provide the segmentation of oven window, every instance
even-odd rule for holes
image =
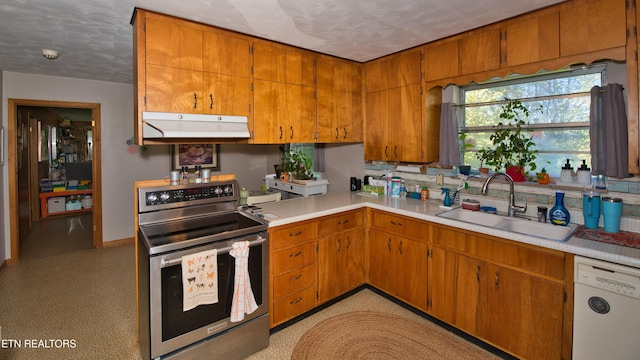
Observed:
[[[182,272],[180,264],[161,269],[162,293],[162,340],[166,341],[205,326],[211,326],[218,321],[226,319],[230,316],[234,286],[235,259],[227,253],[219,254],[217,259],[218,267],[218,304],[200,305],[195,308],[185,312],[183,310],[183,299]],[[262,305],[262,245],[250,247],[249,264],[249,273],[253,292],[258,305]]]

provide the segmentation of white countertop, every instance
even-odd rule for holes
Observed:
[[[333,214],[345,211],[368,207],[432,222],[462,228],[468,230],[547,248],[553,249],[588,257],[640,268],[640,249],[621,246],[574,237],[565,242],[558,242],[521,234],[439,217],[435,215],[446,210],[439,207],[441,201],[437,200],[422,201],[415,199],[406,199],[392,198],[387,196],[375,197],[358,195],[354,192],[339,192],[285,200],[278,202],[260,204],[263,214],[270,222],[270,227],[283,225]],[[270,219],[270,214],[276,217]]]

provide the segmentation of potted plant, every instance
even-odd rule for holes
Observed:
[[[487,177],[490,170],[490,168],[484,166],[485,164],[491,166],[495,165],[495,152],[491,149],[483,148],[478,150],[476,154],[476,158],[480,161],[479,171],[481,177]]]
[[[529,133],[532,130],[524,128],[530,113],[528,108],[518,100],[511,100],[502,106],[502,111],[499,116],[501,120],[494,126],[495,130],[490,139],[494,146],[493,153],[493,164],[497,170],[504,169],[506,173],[512,177],[514,181],[525,181],[528,167],[529,171],[536,171],[536,161],[538,155],[538,151],[535,147],[535,143]]]
[[[291,177],[295,180],[299,180],[306,181],[315,179],[313,173],[313,163],[311,158],[305,153],[301,150],[293,150],[293,149],[285,154],[284,161],[284,171],[291,173]]]

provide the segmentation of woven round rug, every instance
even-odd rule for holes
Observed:
[[[467,359],[472,360],[497,358],[488,352],[447,331],[431,324],[422,324],[416,321],[394,314],[371,311],[356,311],[334,316],[319,323],[309,330],[300,338],[293,351],[291,359],[295,360],[304,359],[405,359],[449,359],[454,360]]]

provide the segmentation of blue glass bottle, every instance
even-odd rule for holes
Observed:
[[[564,192],[558,191],[555,194],[556,199],[555,204],[551,209],[549,217],[552,224],[565,226],[569,224],[570,220],[570,214],[564,205],[563,201],[564,199]]]

